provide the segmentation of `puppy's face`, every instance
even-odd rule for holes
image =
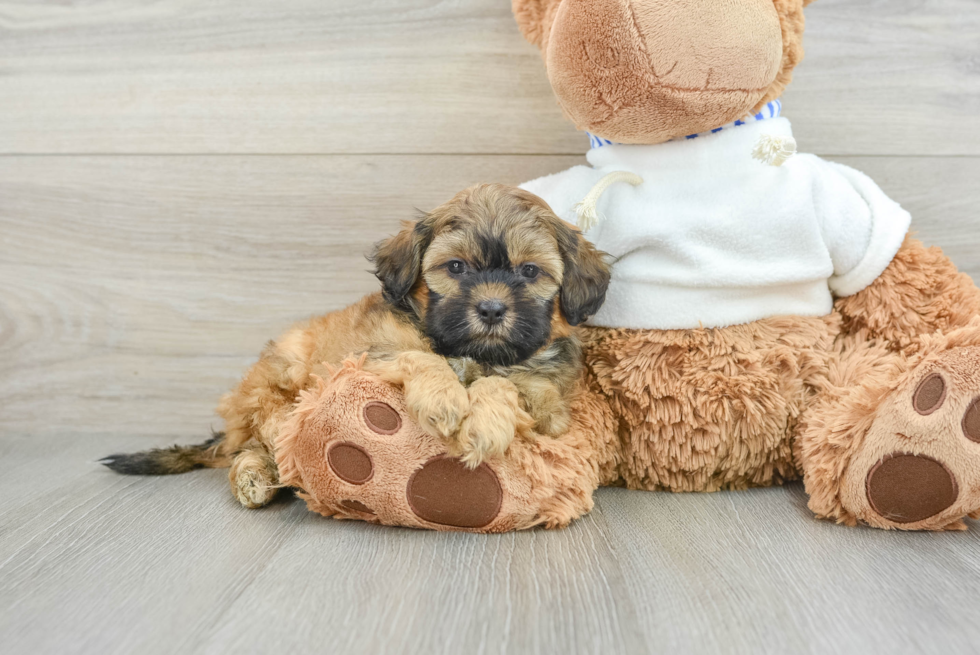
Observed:
[[[427,289],[426,330],[437,353],[454,357],[466,356],[485,363],[508,366],[525,360],[551,340],[556,298],[563,279],[564,267],[555,236],[540,216],[541,208],[532,208],[511,194],[482,188],[437,210],[443,217],[441,228],[426,249],[422,260],[422,278]]]
[[[387,301],[421,319],[435,352],[447,357],[469,357],[484,364],[510,366],[520,363],[594,313],[602,303],[610,275],[601,255],[578,232],[557,218],[541,198],[515,188],[498,185],[478,185],[464,191],[393,238],[379,245],[374,257]]]

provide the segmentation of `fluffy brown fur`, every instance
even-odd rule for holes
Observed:
[[[224,439],[208,445],[214,457],[205,457],[191,448],[180,449],[177,461],[170,450],[116,457],[106,464],[127,474],[181,472],[193,465],[227,465],[228,457],[234,457],[230,474],[233,491],[244,505],[255,508],[269,502],[278,484],[273,447],[300,391],[350,355],[367,354],[365,369],[403,388],[409,413],[430,435],[445,441],[449,452],[472,466],[504,452],[515,437],[531,440],[535,434],[554,436],[566,432],[570,424],[569,396],[580,377],[581,353],[575,327],[600,307],[610,275],[603,256],[533,194],[501,185],[480,185],[467,189],[378,246],[372,258],[383,289],[347,308],[297,325],[267,347],[236,389],[223,398],[218,411],[226,422]]]
[[[542,497],[581,496],[596,471],[598,483],[650,490],[705,491],[767,485],[802,476],[815,515],[851,525],[861,523],[885,529],[940,530],[963,529],[962,517],[980,515],[980,290],[939,251],[908,237],[890,265],[872,285],[850,297],[837,300],[833,314],[823,318],[775,317],[727,328],[667,331],[587,329],[582,340],[587,372],[571,430],[559,441],[574,443],[592,467],[568,466],[550,476],[551,460],[513,448],[495,465],[516,489],[523,471]],[[651,144],[720,125],[779,95],[802,57],[803,0],[513,0],[514,12],[523,34],[542,51],[552,85],[566,114],[580,127],[614,141]],[[587,503],[566,502],[548,525],[561,525]],[[417,525],[414,517],[396,512],[384,522]],[[535,522],[516,520],[509,525],[525,527]],[[503,469],[520,460],[520,470]]]
[[[813,379],[826,367],[826,355],[837,331],[834,319],[778,317],[723,329],[681,330],[626,330],[590,329],[584,341],[587,364],[598,388],[620,420],[621,460],[612,479],[603,480],[636,489],[682,491],[710,491],[767,485],[797,477],[789,435],[813,395]]]
[[[845,331],[852,334],[865,334],[870,338],[883,340],[891,349],[912,355],[919,347],[919,337],[939,331],[944,333],[970,324],[974,317],[980,316],[980,294],[969,275],[957,271],[953,263],[936,247],[927,248],[918,240],[907,236],[902,247],[891,264],[881,276],[861,293],[836,301],[836,308],[843,318]]]

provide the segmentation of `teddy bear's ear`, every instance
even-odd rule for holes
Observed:
[[[804,7],[812,3],[815,0],[803,0]]]
[[[519,28],[526,40],[540,48],[543,44],[545,35],[550,27],[550,23],[554,18],[554,14],[562,0],[512,0],[512,10]]]

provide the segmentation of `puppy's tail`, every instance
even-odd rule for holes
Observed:
[[[225,437],[224,432],[215,432],[209,440],[198,445],[180,446],[175,445],[169,448],[154,449],[130,454],[113,454],[98,461],[115,472],[128,475],[163,475],[181,473],[200,468],[223,468],[231,465],[231,457],[220,449]]]

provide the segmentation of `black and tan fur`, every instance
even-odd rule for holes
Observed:
[[[246,506],[257,507],[270,501],[278,485],[272,450],[279,428],[290,412],[299,391],[309,386],[312,374],[323,374],[349,356],[367,352],[366,368],[403,387],[408,410],[426,431],[446,441],[449,451],[473,466],[489,457],[503,453],[513,439],[562,434],[569,426],[568,396],[580,373],[581,352],[574,328],[600,308],[610,278],[603,257],[576,230],[556,217],[543,200],[527,192],[502,185],[474,185],[377,246],[372,258],[382,290],[345,309],[300,323],[268,346],[235,390],[223,397],[218,410],[227,422],[223,439],[196,446],[109,457],[103,462],[118,472],[136,474],[176,473],[202,466],[229,466],[234,495]]]

